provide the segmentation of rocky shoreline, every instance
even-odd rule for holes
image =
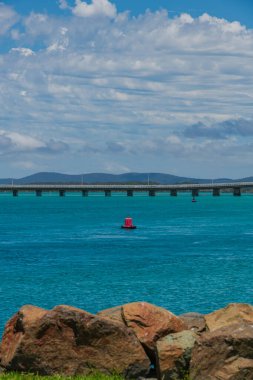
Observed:
[[[128,379],[137,379],[143,377],[154,377],[160,380],[180,380],[188,378],[192,380],[253,380],[253,306],[248,304],[231,304],[224,308],[205,315],[190,313],[177,316],[165,309],[145,302],[136,302],[101,311],[95,316],[83,310],[68,306],[57,306],[50,311],[29,305],[23,306],[6,324],[0,348],[0,371],[6,372],[13,371],[46,375],[59,374],[69,376],[89,374],[96,371],[108,374],[117,373]]]

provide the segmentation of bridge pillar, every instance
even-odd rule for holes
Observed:
[[[133,190],[127,190],[127,196],[128,196],[132,197],[133,195]]]
[[[220,189],[218,188],[213,188],[213,196],[220,196]]]
[[[82,190],[82,195],[83,197],[87,197],[88,195],[88,190]]]
[[[155,190],[149,190],[149,196],[155,196],[156,194]]]
[[[177,196],[177,189],[174,189],[170,190],[170,195],[173,196]]]
[[[59,191],[59,195],[60,197],[64,197],[65,195],[65,190],[61,189]]]
[[[37,191],[36,189],[36,195],[37,197],[41,197],[42,195],[42,190],[38,189]]]
[[[111,190],[105,190],[105,195],[106,197],[110,197],[111,195]]]
[[[18,196],[18,190],[14,189],[13,192],[13,196],[16,197]]]
[[[197,189],[192,189],[192,195],[193,197],[198,196],[199,196],[199,190]]]
[[[241,188],[237,187],[236,187],[234,188],[233,189],[233,195],[236,196],[241,196]]]

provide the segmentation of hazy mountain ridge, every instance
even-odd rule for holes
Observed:
[[[107,183],[142,183],[149,184],[147,183],[168,184],[193,183],[208,183],[212,182],[216,183],[227,182],[249,182],[253,181],[253,177],[249,177],[233,180],[228,178],[208,179],[204,179],[185,177],[162,173],[135,173],[133,172],[121,174],[95,173],[73,175],[54,172],[39,172],[26,177],[11,179],[13,178],[0,179],[0,184],[27,184],[50,183],[71,183],[76,184]]]

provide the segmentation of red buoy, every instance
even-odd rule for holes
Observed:
[[[121,226],[121,228],[128,229],[136,229],[136,225],[135,227],[133,224],[132,218],[128,217],[126,219],[125,217],[124,225]]]

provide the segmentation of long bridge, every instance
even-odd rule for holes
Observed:
[[[208,191],[212,192],[213,196],[219,196],[222,191],[231,191],[234,196],[240,196],[242,191],[248,189],[253,189],[253,182],[235,182],[231,183],[217,183],[195,184],[184,184],[162,185],[157,185],[143,184],[139,185],[123,184],[82,184],[47,184],[5,185],[0,185],[0,193],[7,192],[11,192],[15,198],[21,192],[34,192],[38,196],[42,196],[43,192],[58,192],[59,196],[63,197],[68,192],[80,192],[84,197],[89,195],[90,192],[104,192],[105,196],[111,196],[112,192],[125,192],[127,196],[133,196],[135,192],[147,192],[149,196],[155,196],[156,193],[167,192],[172,196],[177,196],[178,192],[184,192],[186,191],[191,192],[193,197],[198,196],[200,191]]]

